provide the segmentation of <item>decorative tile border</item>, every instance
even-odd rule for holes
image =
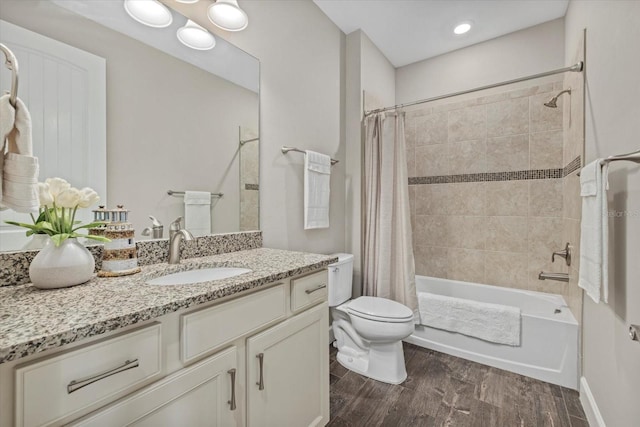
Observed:
[[[460,183],[483,182],[549,179],[556,179],[563,178],[579,168],[581,164],[581,158],[578,157],[563,168],[526,170],[506,172],[492,172],[465,174],[447,175],[420,177],[415,177],[409,178],[409,185],[438,184]]]
[[[259,184],[245,184],[245,190],[252,190],[259,191]]]
[[[182,258],[195,258],[258,248],[262,247],[262,235],[261,231],[220,234],[199,237],[189,242],[182,241],[181,246]],[[24,284],[29,282],[28,272],[30,263],[39,251],[17,251],[0,253],[0,287]],[[136,242],[138,265],[142,266],[166,262],[168,255],[169,243],[168,239],[158,239],[156,240],[145,240]],[[92,245],[87,247],[96,260],[96,272],[101,268],[103,245]]]

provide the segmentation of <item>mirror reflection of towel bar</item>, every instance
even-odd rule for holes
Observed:
[[[184,196],[185,192],[184,191],[180,191],[168,190],[167,193],[168,195],[175,196]],[[211,195],[211,197],[216,197],[220,198],[223,197],[224,193],[210,193]]]

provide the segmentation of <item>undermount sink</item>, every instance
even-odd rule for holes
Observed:
[[[184,285],[219,280],[233,277],[253,271],[251,269],[241,268],[218,267],[214,268],[207,268],[191,270],[165,275],[145,282],[150,285]]]

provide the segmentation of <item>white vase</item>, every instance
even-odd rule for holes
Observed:
[[[74,286],[89,281],[94,274],[95,262],[92,255],[85,246],[78,242],[76,238],[69,238],[62,242],[60,246],[56,246],[50,238],[44,247],[34,258],[30,265],[29,274],[31,281],[35,287],[43,289],[50,289]]]

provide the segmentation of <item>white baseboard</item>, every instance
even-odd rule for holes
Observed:
[[[580,401],[582,405],[586,415],[587,419],[591,427],[607,427],[597,405],[593,395],[588,385],[587,381],[585,377],[581,377],[580,382]]]

